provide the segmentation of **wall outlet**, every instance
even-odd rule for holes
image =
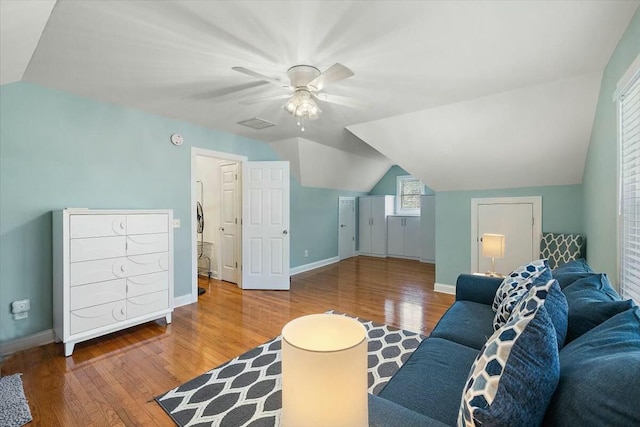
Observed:
[[[24,299],[22,300],[17,300],[11,303],[11,311],[13,314],[15,320],[19,320],[24,319],[28,317],[28,312],[30,309],[30,299]]]
[[[308,257],[308,251],[306,248],[304,251],[304,257]]]
[[[181,219],[173,219],[173,225],[172,223],[173,228],[179,228],[181,227],[180,220]]]

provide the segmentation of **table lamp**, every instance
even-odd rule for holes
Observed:
[[[495,258],[504,258],[505,244],[505,236],[501,234],[482,234],[482,255],[485,257],[490,257],[492,261],[491,271],[487,272],[487,275],[494,277],[502,276],[495,272]]]

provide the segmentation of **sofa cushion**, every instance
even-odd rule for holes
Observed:
[[[545,271],[548,271],[548,265],[545,259],[537,260],[519,267],[510,273],[502,282],[496,292],[492,306],[493,310],[496,311],[504,299],[511,293],[513,289],[517,287],[524,282],[531,282]]]
[[[552,277],[557,280],[562,290],[563,289],[575,283],[578,280],[596,275],[597,273],[582,272],[574,271],[564,272],[558,273],[552,272]]]
[[[434,329],[430,336],[446,339],[475,349],[480,350],[486,341],[494,332],[492,325],[494,313],[490,305],[482,304],[470,301],[457,301],[447,310]]]
[[[529,279],[521,281],[514,286],[504,298],[499,305],[496,312],[493,323],[494,330],[497,330],[505,324],[506,324],[514,307],[529,290],[532,286],[545,284],[552,279],[550,270],[547,268],[540,271],[538,275]]]
[[[577,281],[563,290],[567,298],[569,308],[568,319],[567,344],[617,314],[632,308],[634,304],[631,300],[623,301],[618,294],[611,286],[606,275],[602,274],[594,274]]]
[[[568,272],[575,272],[592,273],[594,272],[588,264],[585,259],[581,258],[579,259],[573,260],[567,263],[557,267],[553,269],[553,274],[562,274]]]
[[[479,425],[497,425],[532,426],[541,424],[546,410],[558,382],[560,372],[557,340],[554,327],[544,305],[539,305],[531,311],[525,309],[516,313],[505,326],[494,333],[476,359],[472,368],[462,396],[458,425],[472,426]]]
[[[640,410],[638,409],[640,400],[640,312],[638,308],[634,308],[618,314],[566,345],[560,353],[561,374],[559,383],[545,418],[545,424],[557,426],[575,425],[584,426],[640,426]]]
[[[566,298],[555,279],[551,279],[545,283],[533,285],[528,292],[518,303],[512,312],[511,317],[525,314],[527,312],[532,312],[540,306],[544,305],[551,320],[556,332],[558,348],[560,349],[564,344],[567,333],[568,323],[568,306]]]
[[[378,396],[449,425],[455,425],[460,405],[460,397],[471,366],[479,351],[451,341],[439,338],[431,337],[423,341],[401,368],[391,379]]]
[[[429,417],[408,409],[402,406],[388,400],[375,395],[369,394],[368,397],[369,427],[394,427],[398,426],[407,427],[448,427],[448,425]]]

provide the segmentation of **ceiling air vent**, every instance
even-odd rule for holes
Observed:
[[[238,124],[254,129],[258,130],[267,128],[275,126],[275,124],[273,123],[260,118],[255,117],[255,118],[245,120],[238,122]]]

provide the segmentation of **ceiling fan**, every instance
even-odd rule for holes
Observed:
[[[314,66],[306,65],[295,65],[288,69],[287,74],[290,80],[288,84],[280,80],[256,72],[243,67],[232,67],[233,70],[281,87],[289,91],[287,94],[258,98],[240,101],[241,104],[249,105],[270,100],[289,99],[284,105],[284,109],[297,119],[302,131],[304,131],[304,119],[314,120],[318,118],[321,111],[314,100],[358,108],[366,107],[366,104],[347,97],[333,95],[322,92],[327,84],[345,79],[355,75],[350,69],[340,63],[336,63],[323,72]]]

